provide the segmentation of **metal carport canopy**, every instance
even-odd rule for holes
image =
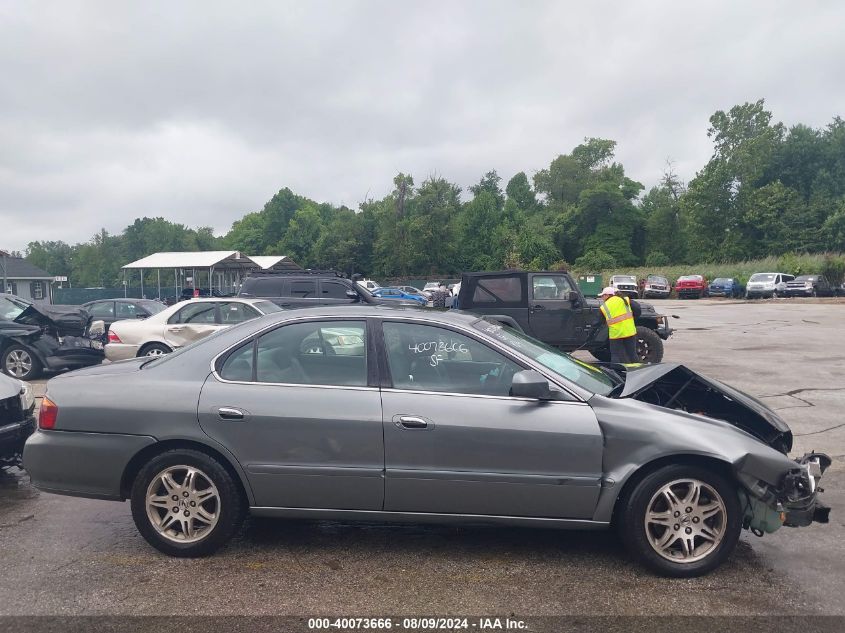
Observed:
[[[158,252],[123,266],[122,269],[146,269],[177,268],[181,269],[218,267],[235,268],[241,267],[252,268],[258,266],[253,260],[237,251],[200,251],[196,252]]]

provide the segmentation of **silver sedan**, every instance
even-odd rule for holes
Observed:
[[[658,573],[688,577],[710,571],[731,555],[743,527],[759,534],[826,521],[828,509],[818,500],[818,481],[831,459],[820,453],[789,459],[793,435],[783,421],[754,398],[674,363],[634,366],[586,364],[503,326],[466,313],[407,310],[382,306],[308,309],[268,315],[236,326],[171,354],[80,370],[51,380],[40,411],[39,429],[26,443],[23,462],[36,486],[47,492],[115,500],[129,500],[138,530],[151,545],[173,556],[209,555],[231,538],[246,513],[269,517],[420,522],[464,522],[597,530],[616,526],[631,553]]]

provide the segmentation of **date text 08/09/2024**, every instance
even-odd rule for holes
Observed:
[[[364,630],[458,630],[526,630],[526,624],[524,620],[511,618],[487,617],[468,618],[464,617],[418,617],[384,618],[344,617],[333,618],[324,617],[320,618],[309,618],[307,625],[309,630],[336,630],[341,631]]]

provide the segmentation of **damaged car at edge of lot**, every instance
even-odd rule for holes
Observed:
[[[701,575],[720,565],[732,552],[743,528],[762,534],[829,520],[818,483],[831,458],[813,453],[791,460],[792,431],[776,414],[749,395],[676,364],[632,366],[587,364],[499,323],[468,313],[361,306],[287,311],[248,321],[164,357],[138,359],[81,370],[51,380],[39,414],[39,428],[26,443],[23,460],[35,486],[47,492],[120,501],[128,499],[138,531],[151,545],[172,556],[207,556],[231,539],[245,515],[336,520],[498,524],[567,529],[605,529],[616,526],[630,553],[660,574],[682,577]],[[335,347],[338,334],[350,343],[342,354]]]
[[[0,373],[0,468],[19,465],[26,439],[34,432],[36,424],[34,416],[34,395],[31,386],[26,383]]]
[[[31,303],[9,294],[0,294],[0,370],[10,376],[23,380],[31,380],[37,377],[45,370],[54,371],[79,368],[100,364],[104,357],[103,344],[99,334],[92,331],[93,320],[87,311],[80,307]]]

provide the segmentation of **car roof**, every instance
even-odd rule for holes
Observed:
[[[271,314],[261,318],[281,321],[289,319],[305,317],[318,317],[335,318],[342,317],[365,318],[370,317],[385,318],[410,316],[445,324],[453,323],[472,324],[480,318],[478,314],[456,310],[437,310],[425,309],[414,306],[388,305],[353,305],[338,306],[319,306],[293,309]]]

